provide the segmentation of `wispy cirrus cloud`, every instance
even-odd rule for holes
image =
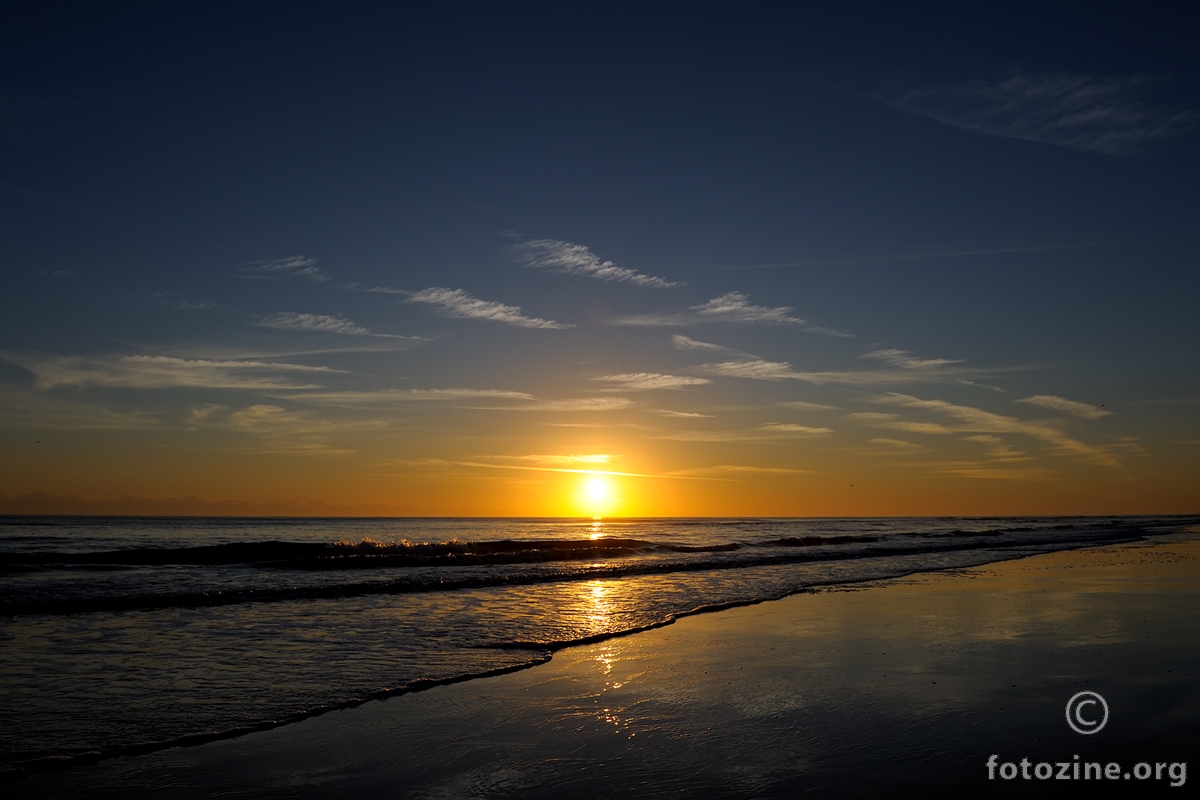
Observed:
[[[344,317],[309,313],[279,312],[267,316],[260,320],[256,325],[283,330],[305,331],[346,335],[355,335],[399,339],[417,339],[421,337],[408,337],[390,334],[374,333]]]
[[[870,442],[901,450],[918,450],[923,449],[923,445],[910,442],[906,440],[902,440],[890,438],[874,438],[867,440]]]
[[[655,409],[653,413],[663,416],[673,418],[690,418],[694,419],[705,418],[712,418],[714,415],[695,412],[689,412],[666,409]]]
[[[910,91],[889,103],[894,107],[930,118],[950,126],[988,135],[1028,140],[1116,156],[1132,155],[1151,143],[1185,135],[1195,129],[1200,115],[1189,109],[1151,101],[1147,98],[1164,87],[1166,80],[1161,76],[1102,77],[1088,74],[1042,74],[1014,73],[996,81],[979,80],[947,86],[927,86]]]
[[[190,359],[158,355],[132,355],[111,357],[55,356],[36,356],[0,353],[0,357],[24,367],[34,374],[37,388],[91,387],[149,389],[184,387],[223,389],[294,389],[319,388],[318,384],[300,383],[288,376],[343,373],[330,367],[257,360],[238,360]]]
[[[865,354],[862,358],[870,358],[882,361],[892,366],[908,369],[932,369],[956,363],[962,363],[963,360],[923,358],[913,356],[909,351],[897,349],[884,349]]]
[[[856,412],[845,415],[845,419],[870,426],[913,433],[936,435],[949,435],[955,433],[956,429],[939,423],[915,421],[901,419],[899,414],[875,412]]]
[[[379,420],[345,419],[332,420],[303,410],[292,410],[273,404],[259,403],[240,408],[233,408],[218,404],[208,404],[191,408],[189,412],[188,421],[191,426],[215,427],[231,431],[264,435],[297,435],[371,429],[382,427],[385,423]]]
[[[960,378],[958,379],[958,383],[995,392],[1003,393],[1007,393],[1007,390],[1000,387]]]
[[[1035,395],[1030,397],[1020,399],[1014,402],[1025,403],[1069,414],[1083,419],[1094,420],[1110,416],[1112,412],[1090,404],[1066,399],[1061,397],[1048,395]]]
[[[1047,424],[1027,421],[973,407],[955,404],[940,400],[927,400],[899,393],[890,393],[873,399],[877,403],[929,411],[952,420],[953,424],[922,423],[896,419],[881,419],[874,421],[877,426],[903,430],[918,430],[904,425],[926,425],[935,426],[919,432],[938,433],[1014,434],[1039,440],[1051,446],[1060,454],[1102,466],[1119,467],[1120,463],[1112,448],[1088,444],[1072,437],[1062,431]],[[853,415],[864,422],[863,415]],[[983,443],[997,444],[989,440]]]
[[[774,474],[786,475],[791,474],[810,474],[812,470],[781,467],[774,467],[747,465],[720,464],[711,466],[671,472],[667,475],[682,477],[695,477],[711,475],[736,475],[740,474],[749,475],[761,474],[765,475]]]
[[[686,336],[676,334],[671,337],[672,346],[680,350],[696,350],[712,352],[717,352],[734,353],[738,351],[719,345],[696,340]]]
[[[603,261],[585,246],[565,241],[550,239],[537,239],[518,244],[510,245],[508,249],[513,258],[524,267],[546,271],[580,275],[596,279],[653,288],[671,288],[685,285],[684,281],[671,281],[617,265],[611,261]]]
[[[787,306],[771,307],[755,305],[749,302],[748,296],[736,291],[727,293],[702,304],[691,307],[697,318],[716,321],[758,324],[805,325],[805,320],[792,316],[792,308]]]
[[[1059,478],[1060,473],[1052,469],[1041,467],[998,467],[972,462],[952,462],[932,466],[934,472],[965,478],[994,480],[1029,481],[1047,481]]]
[[[879,386],[902,383],[961,382],[961,376],[979,374],[980,370],[951,367],[959,361],[944,359],[930,359],[915,357],[905,350],[879,350],[865,356],[886,362],[890,368],[879,369],[827,371],[810,371],[796,370],[790,362],[771,361],[746,353],[740,353],[737,359],[699,365],[695,369],[703,374],[768,381],[798,380],[816,385],[837,384],[852,386]]]
[[[283,330],[294,330],[331,333],[347,335],[370,335],[370,331],[343,317],[307,313],[279,312],[265,317],[255,324],[264,327],[268,327]]]
[[[656,478],[681,478],[681,475],[666,474],[658,475],[654,474],[619,471],[598,468],[599,465],[589,466],[585,465],[575,466],[554,466],[489,462],[485,461],[462,461],[450,462],[455,466],[492,469],[502,469],[577,474]],[[479,456],[483,459],[503,457]]]
[[[600,412],[615,411],[633,408],[637,406],[636,402],[628,398],[618,397],[586,397],[584,398],[550,399],[540,399],[525,405],[514,407],[510,410],[521,411],[558,412]]]
[[[383,293],[407,295],[405,302],[431,305],[445,316],[496,322],[517,327],[541,329],[563,329],[575,327],[574,325],[524,315],[520,307],[476,298],[463,290],[440,287],[431,287],[420,291],[410,292],[382,287],[375,287],[367,291]]]
[[[595,454],[536,454],[514,455],[479,455],[471,456],[472,461],[515,462],[531,464],[545,468],[571,468],[582,471],[599,470],[610,465],[617,455],[605,453]]]
[[[430,389],[389,389],[358,391],[305,392],[287,395],[288,399],[318,405],[381,409],[394,408],[399,405],[414,403],[440,403],[466,409],[496,411],[608,411],[628,409],[636,406],[635,402],[627,398],[610,396],[556,399],[538,398],[530,393],[499,389],[451,388]]]
[[[233,408],[218,404],[208,404],[191,408],[188,420],[188,429],[217,429],[254,437],[257,441],[247,450],[259,454],[316,455],[351,455],[354,450],[331,443],[330,436],[352,432],[383,429],[387,427],[387,421],[376,419],[333,419],[302,410],[292,410],[273,404],[259,403],[240,408]]]
[[[612,390],[633,391],[665,389],[677,390],[693,386],[712,384],[711,379],[654,373],[621,373],[593,378],[592,380],[609,382],[613,384]]]
[[[794,370],[791,364],[786,362],[773,362],[759,359],[711,363],[700,367],[711,374],[727,377],[774,381],[792,379],[804,380],[807,373],[802,373]]]
[[[970,436],[962,437],[963,441],[967,441],[985,445],[988,449],[987,453],[990,460],[1007,462],[1032,460],[1031,456],[1022,451],[1015,449],[1000,437],[992,434],[978,434]]]
[[[615,318],[615,324],[635,326],[682,326],[708,322],[745,323],[760,323],[782,325],[805,325],[805,320],[790,315],[793,309],[785,306],[773,308],[751,304],[747,296],[738,292],[730,292],[698,305],[691,306],[688,313],[659,313]],[[714,349],[714,346],[685,337],[677,337],[675,344],[681,349]]]
[[[448,402],[453,403],[487,401],[532,401],[536,399],[533,395],[523,392],[498,389],[482,389],[452,387],[431,389],[388,389],[355,391],[307,392],[289,398],[311,404],[385,409],[406,403],[435,403]]]
[[[317,265],[318,259],[298,255],[282,258],[257,261],[245,266],[239,270],[240,277],[247,279],[267,279],[283,277],[298,277],[317,283],[327,282],[328,277]]]
[[[709,323],[779,325],[794,326],[810,332],[852,339],[852,334],[823,327],[811,325],[805,320],[793,315],[793,308],[787,306],[771,307],[752,304],[747,295],[734,291],[712,299],[704,303],[690,307],[686,313],[664,312],[613,318],[613,324],[631,326],[684,326]],[[678,349],[713,349],[716,347],[687,337],[675,337],[674,344]]]
[[[906,370],[798,371],[789,362],[775,362],[757,358],[704,364],[695,368],[707,374],[729,377],[769,381],[798,380],[816,385],[835,384],[866,386],[937,380],[941,379],[936,373]]]
[[[661,440],[694,442],[729,443],[743,442],[748,443],[779,443],[799,439],[821,438],[831,435],[834,431],[828,428],[771,422],[748,429],[730,430],[705,430],[675,431],[661,434],[655,437]]]
[[[787,401],[776,403],[777,406],[787,408],[811,411],[822,411],[837,410],[834,406],[804,401]]]
[[[831,434],[834,430],[824,427],[818,427],[808,426],[791,423],[784,423],[770,422],[758,427],[758,430],[767,431],[773,433],[789,435],[820,436]]]

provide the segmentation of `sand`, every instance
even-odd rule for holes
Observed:
[[[10,797],[88,796],[185,797],[674,797],[919,796],[931,791],[1004,795],[1121,789],[1131,795],[1189,792],[1170,785],[1200,745],[1200,539],[1180,534],[1167,540],[1051,554],[947,573],[926,574],[685,618],[661,629],[558,652],[550,664],[525,671],[389,699],[240,739],[122,759],[29,778],[5,789]],[[1036,764],[1075,763],[1118,763],[1121,775],[1146,762],[1153,777],[1070,783],[1036,779]],[[1084,736],[1068,728],[1064,710],[1069,697],[1084,689],[1101,693],[1111,712],[1104,730]],[[986,762],[994,753],[996,768],[1028,757],[1031,779],[990,777]]]

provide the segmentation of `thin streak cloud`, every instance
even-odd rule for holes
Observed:
[[[695,369],[710,375],[767,381],[798,380],[816,385],[833,384],[864,386],[919,382],[938,382],[949,378],[944,371],[907,369],[807,372],[795,370],[790,363],[753,359],[702,364]]]
[[[868,440],[869,442],[903,450],[916,450],[923,449],[922,445],[903,440],[888,438],[873,438]]]
[[[821,411],[836,410],[836,407],[828,405],[815,403],[804,401],[784,401],[776,404],[777,406],[799,410],[816,411]]]
[[[1090,404],[1066,399],[1061,397],[1046,395],[1036,395],[1015,401],[1066,413],[1086,420],[1094,420],[1112,415],[1110,411]]]
[[[550,320],[525,316],[519,307],[492,301],[481,300],[462,290],[438,287],[432,287],[416,292],[408,293],[408,298],[403,302],[428,304],[433,306],[446,316],[452,317],[490,321],[517,327],[541,329],[562,329],[571,328],[576,326]],[[369,291],[388,291],[383,287],[378,287]]]
[[[504,469],[574,474],[599,475],[618,477],[666,478],[684,479],[688,476],[674,474],[650,474],[597,469],[530,466],[526,465],[500,464],[466,461],[452,462],[459,466],[493,469]]]
[[[806,331],[840,337],[851,338],[852,334],[809,324],[803,319],[792,315],[793,309],[787,306],[771,307],[752,304],[747,295],[733,291],[692,307],[685,313],[666,312],[620,317],[612,320],[613,324],[629,326],[673,326],[678,327],[710,323],[782,325],[799,327]],[[673,344],[680,349],[713,349],[711,345],[684,337],[677,337]]]
[[[345,318],[326,315],[303,313],[281,312],[266,316],[256,324],[260,326],[284,330],[293,330],[319,332],[347,335],[370,335],[370,331]]]
[[[780,423],[772,422],[759,426],[759,429],[773,433],[788,435],[821,436],[833,433],[833,430],[825,427],[815,427],[789,423]]]
[[[697,350],[713,352],[739,352],[726,347],[719,345],[696,340],[686,336],[677,334],[671,336],[672,346],[680,350]]]
[[[226,389],[292,389],[321,388],[316,384],[301,384],[286,376],[290,374],[336,374],[344,371],[322,366],[250,360],[227,360],[187,359],[168,356],[133,355],[117,357],[88,358],[79,356],[26,356],[0,354],[32,372],[38,389],[91,386],[113,388],[153,389],[183,387]]]
[[[663,433],[655,437],[660,440],[673,441],[718,443],[789,443],[797,438],[818,438],[830,435],[834,431],[826,428],[809,428],[805,426],[784,427],[785,423],[771,423],[746,430],[731,430],[709,431],[698,430]]]
[[[749,465],[740,465],[723,464],[678,471],[669,474],[673,476],[685,477],[702,476],[717,474],[735,475],[740,474],[750,475],[761,474],[766,475],[775,474],[784,475],[811,474],[813,470],[778,467],[769,467]]]
[[[805,320],[791,316],[792,308],[785,306],[773,308],[751,304],[747,296],[739,292],[729,292],[700,305],[691,307],[699,319],[756,324],[805,325]]]
[[[578,275],[611,282],[625,283],[652,288],[671,288],[685,285],[684,281],[671,281],[617,265],[611,261],[603,261],[585,246],[555,239],[538,239],[509,246],[509,251],[515,260],[524,267],[546,271]]]
[[[614,389],[632,391],[664,389],[678,390],[693,386],[712,384],[711,380],[704,378],[689,377],[655,373],[622,373],[594,378],[591,380],[610,382],[615,384]]]
[[[370,336],[401,339],[414,338],[394,335],[373,333],[364,327],[358,325],[343,317],[308,313],[279,312],[263,318],[256,325],[282,330],[290,330],[349,335]]]
[[[485,455],[473,456],[477,459],[512,460],[533,462],[542,465],[558,465],[607,464],[618,456],[611,454],[603,453],[601,454],[570,454],[566,455],[554,454],[534,454],[513,456],[509,455]]]
[[[400,403],[449,402],[492,400],[533,401],[535,396],[527,393],[497,389],[478,389],[453,387],[432,389],[389,389],[362,391],[312,392],[290,396],[291,399],[317,405],[357,407],[388,408]]]
[[[438,389],[389,389],[369,391],[308,392],[286,395],[289,400],[318,405],[381,409],[393,408],[400,404],[417,403],[442,403],[464,409],[491,411],[608,411],[628,409],[636,406],[635,402],[627,398],[612,396],[557,399],[540,399],[529,393],[497,389],[442,388]]]
[[[953,419],[957,424],[946,432],[997,433],[1017,434],[1034,438],[1052,446],[1062,454],[1102,466],[1119,467],[1120,463],[1109,449],[1084,443],[1047,424],[1026,421],[972,407],[959,405],[940,400],[926,400],[903,394],[889,394],[874,399],[878,403],[927,410]],[[898,421],[884,426],[900,429],[902,423]]]
[[[317,265],[318,259],[298,255],[277,259],[272,259],[254,262],[242,268],[239,272],[241,277],[247,279],[257,279],[261,280],[282,277],[298,277],[317,283],[325,283],[329,278]]]
[[[907,369],[931,369],[957,363],[962,363],[963,360],[922,358],[913,356],[908,350],[886,349],[865,354],[863,358],[870,358],[882,361],[890,365]]]

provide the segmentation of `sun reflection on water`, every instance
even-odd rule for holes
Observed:
[[[589,581],[586,590],[590,593],[590,597],[585,598],[589,608],[588,618],[592,623],[594,629],[604,630],[608,627],[607,623],[613,612],[612,602],[607,597],[609,590],[606,581]]]

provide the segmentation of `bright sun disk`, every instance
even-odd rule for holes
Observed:
[[[609,494],[609,488],[608,483],[604,478],[592,478],[588,483],[587,492],[589,499],[596,502],[600,502],[606,499]]]

